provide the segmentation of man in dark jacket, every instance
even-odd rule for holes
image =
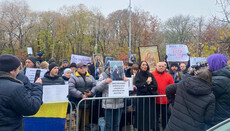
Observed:
[[[62,76],[65,69],[68,68],[69,68],[69,61],[65,59],[66,60],[63,60],[61,68],[59,70],[59,76]]]
[[[42,78],[43,84],[44,85],[64,85],[65,83],[63,79],[61,79],[63,78],[58,76],[59,68],[57,64],[55,63],[53,63],[49,65],[49,71],[45,73],[44,77]]]
[[[36,68],[36,66],[37,58],[33,56],[29,56],[31,57],[27,57],[25,62],[25,66],[24,70],[19,71],[24,74],[26,74],[26,68]]]
[[[230,67],[228,66],[227,65],[227,57],[221,54],[214,54],[208,57],[207,56],[208,67],[209,69],[212,73],[212,89],[216,99],[216,104],[215,117],[214,121],[211,126],[212,126],[227,119],[228,118],[230,118],[230,77]]]
[[[211,81],[212,77],[210,72],[206,70],[202,70],[198,72],[197,71],[197,75],[193,77],[189,77],[186,79],[176,84],[172,84],[166,87],[166,95],[168,99],[172,105],[171,111],[171,115],[165,131],[204,131],[205,129],[205,125],[209,123],[214,119],[215,107],[215,97],[212,92],[211,87]]]
[[[41,79],[38,79],[34,84],[36,87],[30,89],[25,87],[24,86],[22,82],[16,79],[17,74],[19,73],[19,69],[20,63],[19,59],[12,55],[7,54],[3,55],[0,55],[0,104],[0,130],[5,131],[24,131],[23,116],[27,116],[36,114],[40,107],[42,103],[42,87],[41,83],[42,83]]]

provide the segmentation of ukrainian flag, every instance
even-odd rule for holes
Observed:
[[[65,120],[67,111],[68,103],[69,102],[64,102],[66,103],[50,103],[44,104],[40,107],[39,111],[35,115],[27,117],[24,117],[25,126],[24,131],[64,131],[65,125]]]

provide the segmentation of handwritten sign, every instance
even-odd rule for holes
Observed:
[[[120,97],[129,96],[129,91],[128,82],[120,81],[113,81],[113,82],[109,84],[109,92],[108,96],[111,97]]]
[[[25,74],[28,78],[31,83],[34,83],[34,81],[37,69],[38,70],[40,70],[40,78],[43,78],[45,73],[48,71],[45,69],[31,68],[26,68],[26,74]]]
[[[178,62],[183,61],[187,61],[189,60],[189,56],[187,55],[189,51],[188,52],[188,47],[186,45],[178,44],[176,45],[166,45],[166,54],[168,57],[167,56],[167,61]]]
[[[200,65],[198,64],[202,63],[204,64],[206,62],[206,58],[204,57],[191,57],[190,60],[190,66],[196,65]]]
[[[68,102],[68,97],[67,99],[68,91],[68,85],[50,85],[48,86],[43,86],[43,103],[59,103]]]
[[[76,55],[72,54],[71,57],[71,63],[77,63],[75,64],[82,63],[83,63],[87,65],[89,63],[91,63],[91,57],[86,56]]]

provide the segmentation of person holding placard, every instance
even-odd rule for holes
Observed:
[[[26,68],[36,68],[36,66],[37,58],[33,56],[30,56],[29,58],[28,56],[25,62],[25,66],[24,70],[19,71],[24,74],[26,74]]]
[[[156,121],[155,120],[156,117],[154,105],[155,105],[155,99],[153,98],[138,98],[137,101],[136,113],[134,127],[138,128],[138,130],[143,131],[145,130],[158,129],[158,122]],[[142,61],[139,66],[140,70],[136,75],[135,78],[135,84],[137,88],[137,95],[156,95],[158,94],[157,89],[157,82],[155,78],[152,73],[149,72],[150,67],[146,61]]]
[[[122,113],[123,111],[124,103],[123,99],[103,99],[102,102],[102,108],[106,109],[105,110],[105,116],[106,126],[105,124],[106,131],[118,131],[119,129],[119,125],[121,118]],[[112,75],[110,71],[110,67],[108,67],[104,73],[103,71],[99,78],[97,85],[95,89],[97,91],[102,92],[102,97],[108,97],[109,93],[109,88],[108,84],[112,82],[112,78],[111,80]],[[127,78],[124,78],[124,81],[127,81]]]

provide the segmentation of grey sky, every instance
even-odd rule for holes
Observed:
[[[206,18],[211,18],[212,16],[219,15],[218,11],[220,11],[220,9],[216,4],[216,0],[132,0],[132,9],[137,8],[146,11],[150,12],[151,15],[157,16],[164,21],[173,16],[181,14],[185,15],[189,15],[197,17],[203,16]],[[58,11],[59,8],[65,5],[67,6],[83,4],[87,6],[90,10],[94,8],[98,8],[106,17],[108,14],[120,9],[127,9],[129,4],[129,0],[24,0],[27,1],[33,11],[44,11],[53,10]]]

